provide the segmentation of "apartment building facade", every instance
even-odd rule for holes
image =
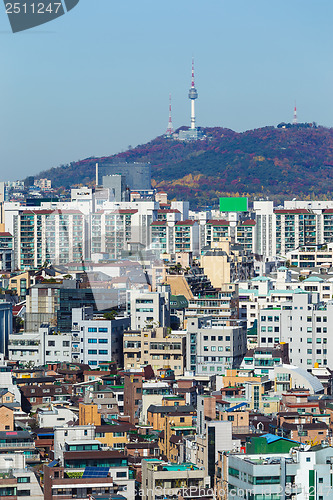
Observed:
[[[318,295],[314,293],[310,293],[303,290],[293,293],[291,303],[274,307],[270,307],[265,309],[261,309],[258,324],[258,343],[260,347],[272,347],[276,344],[282,342],[287,342],[289,345],[289,353],[290,363],[294,364],[302,368],[307,369],[313,367],[317,362],[319,366],[327,366],[332,369],[333,344],[330,332],[331,326],[333,319],[333,302],[330,301],[326,303],[318,302]]]
[[[209,316],[201,316],[188,319],[186,338],[186,369],[198,375],[206,375],[223,374],[226,368],[238,368],[246,352],[246,331],[235,322],[234,325],[219,321]]]
[[[163,368],[171,368],[174,372],[176,376],[183,374],[185,363],[185,335],[181,335],[180,332],[171,333],[169,329],[164,327],[159,327],[151,329],[144,329],[137,331],[130,331],[124,332],[124,342],[123,346],[124,358],[124,366],[125,370],[138,370],[147,365],[151,365],[154,371]]]

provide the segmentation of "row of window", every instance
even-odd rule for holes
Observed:
[[[88,344],[94,344],[101,343],[99,344],[103,343],[104,344],[108,343],[108,339],[103,339],[89,338],[88,340]]]
[[[223,346],[218,346],[218,351],[221,352],[224,350]],[[204,352],[208,352],[209,351],[209,347],[208,346],[204,346]],[[216,346],[211,346],[211,350],[212,352],[216,352]],[[225,349],[225,351],[230,352],[231,349],[230,346],[226,346]]]

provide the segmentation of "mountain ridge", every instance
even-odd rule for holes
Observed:
[[[51,179],[54,187],[68,187],[74,184],[87,184],[92,185],[95,178],[95,164],[118,160],[132,162],[137,161],[150,162],[152,166],[152,185],[160,190],[166,191],[171,199],[175,198],[189,200],[193,207],[217,204],[219,196],[245,194],[251,197],[269,196],[273,199],[279,200],[292,196],[311,198],[333,197],[333,129],[303,124],[292,126],[287,124],[287,128],[269,126],[239,133],[229,129],[219,127],[203,128],[205,139],[191,142],[177,141],[163,136],[159,136],[145,144],[139,145],[124,152],[105,157],[93,157],[82,160],[41,172],[37,177],[46,177]]]

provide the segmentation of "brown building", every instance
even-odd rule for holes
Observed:
[[[5,405],[6,404],[1,404],[0,407],[0,431],[13,431],[14,429],[14,409],[11,408]]]
[[[56,402],[64,403],[71,400],[72,394],[71,385],[64,384],[52,377],[47,377],[40,379],[35,378],[33,379],[20,379],[16,381],[21,391],[22,395],[22,410],[29,412],[35,410],[41,407],[47,406],[51,403]]]
[[[124,378],[124,415],[128,415],[130,419],[130,422],[134,424],[138,423],[138,410],[142,400],[142,387],[144,379],[144,372],[126,372]]]
[[[184,334],[170,334],[169,329],[164,327],[159,327],[155,328],[138,331],[128,331],[124,333],[123,343],[124,361],[124,365],[125,369],[138,369],[142,366],[150,365],[155,372],[161,368],[170,368],[176,376],[182,375],[184,371],[185,347],[185,338]]]
[[[98,414],[98,407],[96,404],[80,403],[79,406],[79,425],[101,425],[101,416],[99,412]]]

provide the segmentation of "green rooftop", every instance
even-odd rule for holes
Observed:
[[[172,464],[163,465],[163,469],[169,471],[179,471],[194,470],[198,470],[198,467],[191,463],[182,463],[184,464],[180,464],[170,465]]]

